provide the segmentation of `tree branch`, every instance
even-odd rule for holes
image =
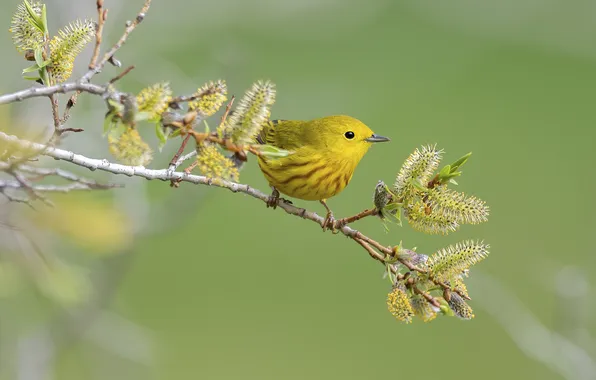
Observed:
[[[140,177],[151,180],[182,182],[219,187],[227,189],[235,193],[239,192],[249,195],[266,203],[269,199],[269,195],[247,185],[216,178],[190,174],[190,171],[178,172],[169,168],[157,170],[138,166],[130,166],[113,163],[105,159],[94,159],[72,152],[20,139],[15,136],[0,132],[0,140],[19,149],[40,151],[42,155],[69,162],[78,166],[85,167],[92,171],[99,170],[115,174]],[[385,265],[388,263],[387,258],[396,258],[398,262],[410,270],[422,273],[427,273],[424,269],[416,267],[406,259],[397,257],[398,247],[385,246],[375,240],[348,226],[339,226],[338,231],[352,239],[364,248],[371,257]],[[311,211],[296,207],[284,201],[277,206],[289,214],[312,221],[323,226],[325,218]],[[431,278],[434,283],[444,289],[452,290],[449,285]],[[371,211],[365,210],[362,215],[372,215]],[[425,297],[431,300],[437,302],[425,293]]]
[[[93,171],[99,170],[115,174],[140,177],[151,180],[172,181],[179,181],[218,187],[227,189],[235,193],[239,192],[249,195],[266,203],[270,196],[245,184],[241,184],[216,178],[212,178],[164,169],[159,170],[151,169],[140,166],[130,166],[112,163],[105,159],[93,159],[68,151],[20,139],[15,136],[0,132],[0,141],[13,145],[18,149],[40,151],[42,155],[69,162],[79,166],[87,168]],[[305,209],[296,207],[288,203],[281,202],[278,206],[287,213],[312,221],[323,226],[324,217]],[[391,252],[391,249],[383,246],[379,243],[348,226],[344,226],[338,231],[351,238],[357,238],[378,248],[383,248],[383,253]],[[383,260],[382,255],[378,255],[378,259]]]
[[[90,93],[96,95],[104,95],[107,91],[107,87],[90,83],[78,82],[72,82],[51,86],[41,87],[33,87],[10,94],[2,95],[0,97],[0,104],[6,104],[16,102],[35,97],[46,97],[55,94],[61,93],[63,94],[78,91]]]

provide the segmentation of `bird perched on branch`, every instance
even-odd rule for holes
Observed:
[[[373,143],[389,141],[389,138],[377,135],[361,121],[349,116],[340,115],[325,117],[308,121],[288,120],[271,120],[266,124],[257,138],[258,143],[271,145],[290,152],[288,156],[276,158],[260,156],[258,160],[260,168],[273,190],[267,205],[275,208],[279,202],[281,193],[293,198],[320,201],[328,212],[322,228],[334,227],[333,213],[327,205],[326,200],[340,193],[349,183],[356,167]]]

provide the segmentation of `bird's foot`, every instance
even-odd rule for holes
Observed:
[[[324,232],[325,231],[329,228],[335,234],[339,232],[337,229],[336,225],[336,221],[331,210],[328,206],[325,199],[323,199],[319,201],[325,208],[327,212],[326,216],[322,224],[322,228]]]
[[[279,204],[280,200],[281,200],[279,191],[278,190],[274,188],[272,193],[269,197],[266,202],[267,208],[272,207],[270,208],[276,209],[276,208]]]
[[[329,211],[326,216],[322,224],[322,228],[324,232],[328,229],[330,229],[334,235],[340,232],[340,230],[345,224],[341,223],[341,220],[336,220],[333,215],[334,214],[330,211]]]
[[[282,202],[288,204],[293,204],[291,201],[280,197],[280,194],[278,190],[274,188],[272,193],[269,197],[266,202],[267,208],[272,207],[274,210],[278,206],[280,202]]]
[[[322,227],[323,231],[325,231],[329,228],[333,228],[335,221],[333,214],[331,211],[328,211],[324,220],[323,219]]]

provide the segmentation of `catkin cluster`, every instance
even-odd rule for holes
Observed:
[[[484,201],[449,188],[461,174],[460,168],[469,158],[469,154],[438,170],[443,153],[434,146],[424,146],[412,153],[403,164],[391,189],[381,181],[376,185],[373,201],[381,219],[401,223],[402,215],[414,229],[429,234],[446,234],[457,231],[462,224],[477,224],[487,221],[489,210]],[[426,322],[433,320],[437,314],[454,315],[464,319],[471,319],[473,315],[472,310],[465,300],[470,298],[464,280],[469,274],[470,267],[487,257],[489,246],[483,242],[467,240],[442,249],[429,256],[397,246],[394,258],[389,258],[387,264],[389,276],[393,285],[387,299],[387,304],[390,312],[396,319],[406,322],[411,322],[414,315]]]

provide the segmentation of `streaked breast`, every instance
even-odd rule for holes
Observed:
[[[282,193],[291,197],[306,200],[318,200],[330,198],[341,192],[350,182],[354,169],[348,162],[343,162],[331,159],[327,159],[319,154],[293,154],[292,156],[276,159],[269,159],[259,158],[259,165],[269,184],[277,189]]]

